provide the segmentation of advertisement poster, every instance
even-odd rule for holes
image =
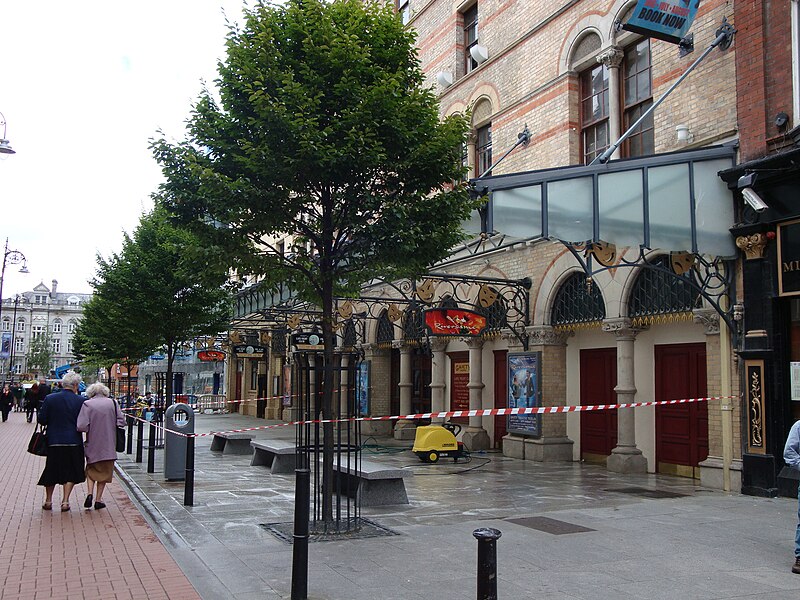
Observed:
[[[465,410],[469,410],[469,365],[467,353],[451,353],[450,411]]]
[[[370,361],[366,360],[359,363],[358,367],[356,392],[358,403],[358,416],[369,416],[369,395],[370,383],[369,379],[370,371]]]
[[[292,399],[291,395],[292,385],[292,369],[290,364],[283,364],[283,392],[282,405],[286,407],[292,406]]]
[[[11,349],[12,337],[11,332],[2,332],[2,339],[0,349],[0,358],[9,358]]]
[[[639,0],[629,20],[623,25],[624,29],[676,44],[685,37],[695,18],[699,5],[699,0]]]
[[[508,392],[507,404],[508,408],[531,408],[540,406],[541,390],[541,352],[528,352],[528,353],[508,353]],[[541,436],[541,415],[508,415],[507,432],[536,437]]]

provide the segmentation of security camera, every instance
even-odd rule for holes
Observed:
[[[756,212],[760,213],[767,209],[768,205],[763,200],[752,188],[747,187],[741,190],[742,195],[746,203]]]

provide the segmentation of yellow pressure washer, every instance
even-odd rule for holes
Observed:
[[[461,430],[461,425],[454,423],[445,423],[441,424],[431,425],[417,427],[414,445],[412,451],[425,463],[437,463],[440,457],[452,457],[456,463],[459,458],[469,458],[469,451],[465,448],[463,443],[457,441],[456,437]]]

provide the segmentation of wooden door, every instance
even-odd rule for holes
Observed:
[[[698,464],[708,457],[708,414],[706,402],[656,406],[656,459],[659,472],[699,478]],[[705,343],[655,346],[655,401],[703,397],[707,396],[706,358]]]
[[[507,408],[507,350],[498,350],[494,352],[494,408]],[[507,432],[507,416],[494,416],[494,448],[502,449],[502,440]]]
[[[411,353],[412,369],[412,378],[411,413],[426,413],[431,411],[431,357],[426,352],[416,349]]]
[[[617,369],[616,348],[580,350],[580,405],[616,404],[616,399]],[[611,410],[581,412],[581,458],[590,462],[603,462],[617,444],[617,409]]]

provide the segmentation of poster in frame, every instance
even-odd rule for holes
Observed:
[[[507,392],[507,408],[526,408],[539,407],[541,403],[541,352],[508,353]],[[521,414],[523,415],[508,415],[507,420],[507,432],[532,437],[541,437],[541,415]]]
[[[369,400],[370,378],[370,365],[371,361],[366,360],[359,362],[357,373],[357,380],[356,393],[358,404],[358,417],[369,416]]]
[[[291,364],[285,364],[282,366],[283,388],[282,406],[287,407],[291,407],[293,403],[292,402],[292,368]]]

